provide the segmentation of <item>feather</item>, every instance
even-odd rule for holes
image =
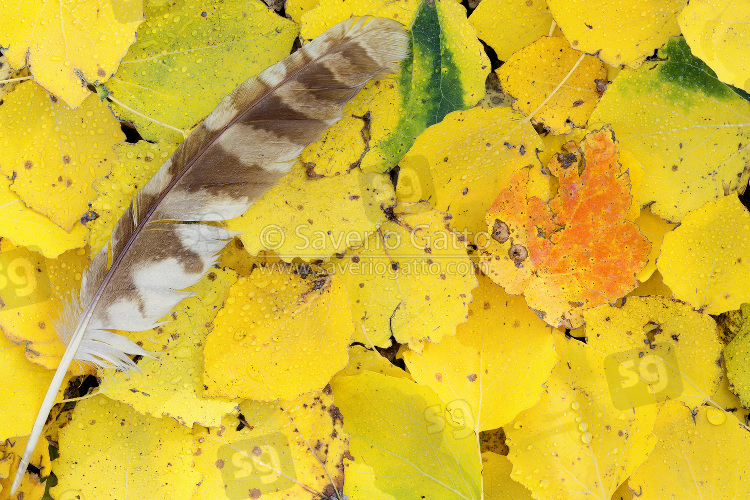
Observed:
[[[137,195],[114,228],[109,242],[93,259],[81,282],[80,292],[68,301],[57,330],[67,347],[38,414],[12,486],[12,495],[18,488],[68,368],[74,360],[92,363],[103,368],[130,369],[136,366],[128,355],[148,355],[139,345],[109,330],[139,331],[152,328],[189,293],[180,291],[196,283],[217,260],[217,255],[235,234],[201,221],[221,221],[241,215],[289,170],[303,149],[340,118],[344,107],[368,81],[392,73],[407,54],[407,33],[398,22],[381,18],[358,18],[339,23],[301,49],[243,84],[222,100]]]

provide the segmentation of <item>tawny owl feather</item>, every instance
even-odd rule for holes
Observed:
[[[380,18],[359,18],[338,24],[292,55],[241,85],[221,102],[142,189],[114,228],[109,243],[94,257],[82,280],[80,294],[69,301],[57,330],[67,346],[34,425],[11,490],[16,492],[69,366],[75,360],[127,371],[135,366],[128,356],[146,354],[137,344],[109,330],[141,331],[152,328],[188,294],[180,290],[195,284],[216,261],[218,254],[234,234],[213,225],[186,222],[226,220],[240,215],[288,171],[304,147],[318,139],[325,130],[341,118],[344,105],[358,93],[367,82],[393,72],[407,53],[407,33],[398,22]]]

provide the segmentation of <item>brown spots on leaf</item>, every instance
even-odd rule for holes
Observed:
[[[339,408],[333,404],[328,408],[328,412],[332,419],[334,426],[338,421],[342,426],[343,424],[343,416]]]
[[[33,162],[29,160],[28,160],[24,162],[24,167],[26,170],[30,170],[33,166]]]
[[[608,81],[601,79],[595,79],[594,82],[595,82],[597,94],[601,97],[605,92],[608,86]]]
[[[255,500],[260,498],[262,494],[261,490],[257,488],[254,488],[250,489],[248,494],[250,499],[251,499]]]
[[[674,165],[672,165],[671,169],[673,172],[677,172],[678,171],[678,167],[675,163]]]
[[[583,100],[579,99],[580,100],[576,100],[572,105],[574,107],[578,107],[585,103],[584,102]]]
[[[45,329],[46,327],[46,325],[44,321],[39,321],[38,323],[38,327],[41,329]]]
[[[215,272],[212,272],[208,273],[207,277],[209,281],[215,281],[217,277],[216,273]]]
[[[52,95],[51,94],[50,99],[52,103],[56,103],[58,102],[58,98],[56,96]]]
[[[66,186],[66,187],[70,187],[71,186],[73,182],[72,179],[68,178],[65,180]]]
[[[225,463],[223,459],[218,459],[215,463],[216,467],[219,469],[223,469]]]
[[[490,302],[486,301],[483,304],[483,308],[484,310],[488,310],[492,307],[491,306]]]
[[[510,233],[509,228],[506,223],[498,219],[496,219],[493,226],[492,234],[492,238],[501,244],[508,240]]]
[[[262,451],[260,447],[256,446],[252,449],[251,453],[255,456],[258,457],[259,457],[262,455]]]
[[[523,260],[524,262],[528,256],[528,250],[523,246],[519,244],[515,244],[511,246],[508,252],[509,258],[514,262],[517,267],[522,267]]]
[[[475,374],[471,374],[467,376],[467,378],[470,382],[474,382],[477,378],[477,375]]]
[[[516,319],[515,319],[512,326],[515,328],[517,328],[521,326],[520,320]]]
[[[98,68],[97,72],[97,76],[101,77],[102,78],[106,76],[106,72],[101,68]]]
[[[62,158],[63,164],[69,164],[71,160],[70,156],[66,154],[65,156],[64,154]]]
[[[442,383],[442,374],[440,373],[436,373],[435,375],[435,379],[440,383]]]

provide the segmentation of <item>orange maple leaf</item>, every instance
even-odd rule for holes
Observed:
[[[613,301],[629,292],[637,285],[635,274],[646,264],[651,245],[635,224],[625,219],[632,200],[628,173],[623,171],[618,159],[618,149],[611,128],[605,127],[586,135],[579,146],[570,141],[549,163],[548,171],[559,178],[560,186],[557,196],[548,202],[528,195],[529,171],[525,168],[515,173],[508,188],[501,192],[485,218],[493,237],[481,251],[483,271],[494,281],[513,294],[524,294],[528,303],[549,325],[573,328],[582,326],[582,310]]]

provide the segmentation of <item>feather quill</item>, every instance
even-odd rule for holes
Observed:
[[[148,355],[140,346],[111,330],[140,331],[152,328],[189,293],[180,291],[198,282],[234,234],[201,221],[221,221],[241,215],[291,168],[301,151],[341,117],[344,106],[368,81],[392,73],[407,55],[408,35],[401,24],[384,18],[358,18],[339,23],[290,56],[249,80],[223,99],[136,196],[114,228],[108,244],[94,257],[83,278],[79,294],[72,295],[56,329],[67,347],[38,414],[10,491],[16,493],[69,366],[74,360],[126,371],[136,366],[128,355]]]

